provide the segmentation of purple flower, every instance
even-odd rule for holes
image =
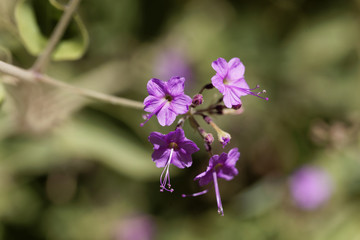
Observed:
[[[206,170],[206,171],[196,176],[194,180],[199,180],[199,184],[200,186],[204,186],[208,184],[213,181],[213,173],[215,172],[217,176],[217,177],[222,178],[226,180],[232,180],[234,176],[238,174],[238,170],[236,169],[235,165],[238,160],[240,156],[240,152],[238,152],[238,148],[234,148],[230,150],[228,154],[227,153],[223,153],[219,156],[220,155],[215,155],[211,157],[209,161],[209,165]]]
[[[195,181],[199,179],[199,185],[202,186],[206,185],[213,181],[214,185],[217,202],[218,208],[218,214],[224,215],[219,188],[218,185],[217,178],[222,178],[226,180],[233,180],[234,176],[238,174],[238,170],[234,167],[240,156],[240,152],[238,152],[238,148],[232,148],[227,155],[227,153],[223,153],[219,156],[220,155],[215,155],[211,157],[209,161],[209,165],[206,170],[206,171],[200,174],[194,178]],[[189,195],[182,194],[183,197],[192,196],[198,196],[204,194],[208,192],[207,189],[201,192]]]
[[[183,76],[187,79],[190,79],[192,74],[191,66],[189,62],[184,54],[186,52],[185,49],[174,49],[172,46],[170,49],[166,48],[161,50],[160,54],[156,57],[154,67],[154,72],[155,76],[157,76],[162,79],[166,79],[174,75],[179,76]]]
[[[240,97],[247,95],[252,95],[268,100],[268,98],[264,98],[259,96],[261,93],[265,93],[265,91],[255,93],[251,91],[259,88],[259,86],[255,87],[257,88],[250,89],[244,78],[245,67],[239,58],[232,58],[228,63],[224,58],[219,58],[211,64],[216,73],[212,78],[212,84],[224,95],[223,99],[224,103],[227,108],[231,108],[240,104],[242,104]]]
[[[144,103],[144,110],[151,113],[146,116],[146,121],[140,125],[142,126],[154,115],[156,115],[161,126],[163,126],[172,124],[178,114],[184,114],[188,111],[189,107],[193,100],[188,96],[184,94],[184,86],[185,78],[179,77],[172,77],[169,81],[165,82],[155,78],[149,80],[147,84],[147,88],[149,96],[145,98]]]
[[[303,209],[308,210],[313,210],[317,208],[327,201],[331,195],[332,190],[332,186],[330,178],[322,169],[310,166],[305,166],[296,171],[293,175],[290,180],[290,186],[291,194],[297,206]]]
[[[166,190],[172,192],[173,190],[170,183],[170,176],[169,172],[170,164],[172,164],[179,168],[191,167],[192,163],[191,155],[199,150],[199,149],[194,142],[186,138],[184,132],[181,128],[175,130],[165,135],[157,132],[152,132],[148,138],[150,142],[154,145],[154,151],[152,155],[152,159],[155,163],[158,168],[165,167],[160,177],[160,191]]]

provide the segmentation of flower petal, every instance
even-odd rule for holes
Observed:
[[[190,140],[186,139],[185,141],[181,142],[178,143],[179,148],[183,149],[187,152],[185,153],[191,154],[196,152],[200,150],[194,142]]]
[[[226,161],[228,157],[228,154],[223,152],[218,158],[219,159],[217,159],[213,162],[214,164],[215,167],[217,164],[222,164],[222,166],[224,166]]]
[[[191,155],[189,155],[185,153],[180,150],[181,151],[178,151],[174,152],[173,156],[172,161],[171,163],[177,167],[182,169],[182,168],[186,167],[190,167],[192,164],[192,160]]]
[[[162,81],[158,79],[154,78],[153,78],[149,80],[147,84],[147,90],[149,94],[157,97],[163,97],[165,96],[167,92],[167,88],[166,87],[165,82]]]
[[[234,167],[225,167],[221,168],[217,173],[217,176],[220,178],[222,178],[229,181],[230,179],[231,181],[234,177],[234,176],[238,174],[238,170]]]
[[[170,95],[174,97],[180,95],[184,93],[184,86],[185,78],[181,77],[171,77],[169,81],[167,83],[167,88],[169,92]]]
[[[215,167],[218,162],[219,158],[219,155],[213,155],[209,160],[209,164],[208,169],[211,169]]]
[[[176,113],[172,111],[173,110],[169,108],[170,104],[166,103],[160,110],[160,111],[156,114],[160,125],[164,126],[166,125],[170,126],[175,120],[177,115]]]
[[[225,90],[226,90],[225,87],[224,82],[223,84],[224,78],[220,77],[217,73],[216,75],[214,75],[211,79],[213,86],[219,90],[219,91],[221,91],[219,92],[224,94]]]
[[[224,79],[226,77],[228,70],[228,65],[225,59],[223,58],[218,58],[216,61],[212,62],[212,66],[214,70],[218,73],[220,77]]]
[[[229,82],[234,81],[240,78],[243,78],[245,70],[245,66],[243,64],[240,60],[239,58],[233,58],[229,61],[228,65],[228,69],[227,78],[231,81]]]
[[[159,98],[152,95],[150,95],[144,99],[144,103],[145,107],[144,106],[144,111],[148,112],[152,112],[157,111],[161,108],[159,107],[166,102],[166,99],[162,98]]]
[[[200,186],[204,186],[208,184],[213,181],[212,171],[206,171],[198,175],[194,178],[194,181],[199,180],[199,184]]]
[[[178,128],[176,130],[171,132],[166,135],[166,140],[168,144],[172,142],[174,142],[178,144],[186,139],[185,136],[185,134],[183,130],[184,129]]]
[[[229,87],[236,95],[240,97],[240,96],[244,96],[249,94],[250,92],[249,87],[244,78],[242,78],[230,84]]]
[[[242,103],[241,102],[240,98],[233,93],[232,89],[228,88],[227,87],[225,94],[224,92],[224,97],[223,99],[224,103],[227,108],[232,108],[233,105],[237,105]]]
[[[158,132],[154,132],[150,133],[150,134],[148,138],[149,142],[151,142],[154,146],[154,150],[156,146],[156,150],[157,149],[161,146],[167,146],[167,142],[165,140],[165,135]]]
[[[170,150],[167,148],[159,148],[159,149],[154,151],[152,154],[152,159],[155,163],[157,168],[165,167],[166,164],[169,158],[170,154]]]
[[[228,154],[228,157],[225,164],[228,166],[230,166],[234,167],[236,163],[239,159],[240,155],[240,151],[239,153],[238,148],[234,148],[230,150]]]
[[[170,106],[171,104],[171,109],[178,114],[185,114],[189,109],[190,104],[192,103],[192,99],[188,96],[184,94],[176,97],[171,101]]]

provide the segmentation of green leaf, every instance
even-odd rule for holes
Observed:
[[[21,0],[16,4],[15,11],[15,17],[17,24],[19,34],[27,50],[33,55],[37,56],[42,52],[51,36],[51,34],[59,20],[62,14],[62,10],[60,10],[58,3],[56,6],[52,5],[47,1],[39,0]],[[66,30],[63,37],[58,44],[52,55],[52,60],[76,60],[83,56],[87,48],[89,40],[87,31],[79,16],[75,15]]]

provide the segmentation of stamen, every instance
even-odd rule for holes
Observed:
[[[145,121],[139,125],[142,127],[150,120],[152,116],[158,113],[167,102],[168,101],[164,101],[163,103],[156,108],[153,112],[149,114],[143,115],[143,117]]]
[[[208,189],[205,190],[197,193],[196,193],[185,195],[187,194],[182,194],[181,196],[185,198],[186,197],[194,197],[206,194],[208,191]]]
[[[173,98],[171,95],[167,94],[166,93],[165,99],[170,102],[174,99]]]
[[[172,147],[171,150],[169,158],[161,174],[160,179],[160,191],[162,192],[165,190],[171,192],[175,191],[173,190],[175,189],[171,188],[170,178],[170,174],[169,171],[172,157],[174,149]],[[165,176],[164,174],[165,172]]]
[[[213,178],[215,191],[217,203],[218,209],[218,213],[222,216],[224,216],[224,213],[222,205],[221,198],[218,186],[217,177],[216,171],[214,171],[213,174]]]
[[[258,97],[267,101],[270,99],[267,97],[262,97],[259,95],[266,93],[266,90],[263,90],[259,92],[252,92],[255,90],[260,88],[260,85],[256,85],[256,86],[257,87],[248,89],[244,88],[240,88],[235,86],[232,86],[250,95],[252,95]]]
[[[139,125],[142,127],[148,122],[155,113],[155,111],[149,114],[144,115],[143,117],[145,121]]]

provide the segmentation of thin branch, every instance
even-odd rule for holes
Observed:
[[[54,50],[57,44],[63,35],[71,19],[73,14],[77,8],[81,0],[70,0],[69,4],[65,7],[64,12],[61,18],[55,28],[44,50],[37,59],[33,66],[32,67],[33,70],[37,72],[42,72],[45,68],[47,63],[48,63],[52,53]]]
[[[142,102],[132,100],[124,98],[117,97],[92,90],[78,87],[71,85],[53,78],[41,73],[23,69],[4,62],[0,60],[0,72],[6,75],[10,75],[24,81],[31,82],[40,82],[67,90],[73,93],[86,97],[93,99],[98,100],[109,103],[114,105],[118,105],[138,109],[143,109],[144,106]]]
[[[35,79],[33,73],[30,71],[25,70],[7,63],[0,61],[0,72],[1,72],[6,75],[10,75],[18,78],[25,81],[30,82],[35,82]]]
[[[45,75],[38,75],[37,78],[40,81],[47,84],[65,89],[77,94],[80,95],[94,99],[109,103],[115,105],[120,105],[138,109],[143,109],[144,107],[143,103],[141,102],[136,101],[124,98],[117,97],[110,95],[98,92],[93,90],[77,87],[55,79]]]

